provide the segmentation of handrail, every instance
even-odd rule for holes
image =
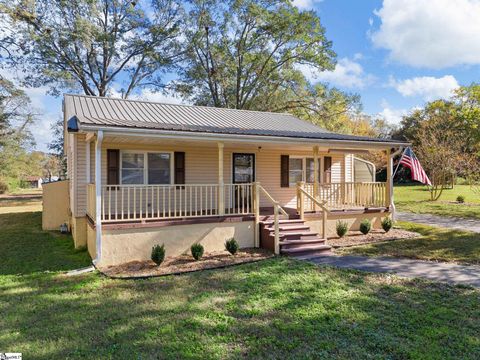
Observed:
[[[328,212],[329,212],[329,209],[325,206],[328,202],[324,200],[323,202],[309,194],[303,187],[300,187],[300,191],[306,195],[310,200],[314,202],[324,210]]]
[[[326,240],[327,232],[327,226],[328,214],[330,213],[329,209],[324,205],[328,203],[327,201],[321,201],[315,197],[309,194],[303,187],[303,183],[298,183],[297,186],[299,198],[300,205],[299,207],[300,212],[300,216],[303,221],[304,217],[304,200],[303,198],[305,195],[322,209],[322,238]]]
[[[261,191],[262,189],[262,191],[267,198],[273,205],[277,205],[279,209],[282,214],[288,217],[289,215],[280,205],[280,203],[273,198],[259,183],[258,186]]]
[[[279,226],[279,211],[286,216],[289,217],[288,213],[281,207],[279,202],[274,199],[260,184],[259,182],[254,182],[255,196],[255,237],[257,244],[255,245],[259,246],[259,231],[260,205],[260,191],[262,191],[266,198],[273,204],[274,212],[274,253],[278,255],[280,253]]]

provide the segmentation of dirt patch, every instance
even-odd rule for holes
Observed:
[[[267,259],[274,256],[271,252],[261,249],[243,249],[233,256],[229,253],[225,251],[207,253],[198,261],[194,260],[191,255],[183,255],[176,257],[167,257],[159,267],[152,260],[144,261],[135,261],[115,266],[104,267],[99,269],[102,273],[112,278],[142,278],[184,273],[209,269],[220,268]]]
[[[334,248],[339,248],[343,247],[354,246],[372,243],[391,241],[414,238],[420,236],[418,233],[395,228],[386,233],[382,230],[372,230],[368,235],[364,235],[359,231],[350,231],[347,236],[343,238],[333,237],[328,239],[326,243]]]

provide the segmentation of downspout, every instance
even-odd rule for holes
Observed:
[[[403,151],[404,147],[400,147],[393,153],[391,153],[387,166],[391,167],[391,173],[392,175],[389,180],[390,182],[390,187],[389,185],[390,191],[390,206],[389,204],[390,211],[392,215],[392,220],[395,221],[396,214],[396,210],[394,202],[393,181],[394,176],[393,171],[393,159]]]
[[[97,136],[95,146],[95,182],[96,204],[96,214],[95,225],[96,235],[96,257],[93,261],[94,265],[98,265],[101,260],[102,250],[102,223],[101,210],[102,182],[101,165],[103,133],[104,131],[100,130],[97,132]]]

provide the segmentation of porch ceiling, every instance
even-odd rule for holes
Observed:
[[[178,146],[185,145],[202,148],[216,148],[219,142],[224,143],[225,149],[234,148],[257,149],[255,150],[266,149],[287,149],[293,151],[312,151],[314,146],[318,146],[320,152],[327,152],[330,150],[333,152],[345,151],[347,153],[363,152],[371,150],[382,150],[389,147],[381,147],[377,144],[364,144],[352,146],[351,144],[342,145],[341,143],[332,145],[327,144],[323,141],[313,141],[310,143],[297,143],[289,141],[281,142],[267,142],[260,139],[253,141],[217,140],[207,139],[203,140],[197,139],[190,139],[168,138],[153,136],[140,136],[109,134],[107,131],[104,135],[104,144],[142,145],[159,146]]]

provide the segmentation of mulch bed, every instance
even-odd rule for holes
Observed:
[[[144,278],[185,273],[209,269],[222,268],[235,265],[259,261],[270,258],[274,256],[271,252],[263,249],[241,249],[233,256],[229,253],[225,251],[207,253],[198,261],[194,260],[191,255],[183,255],[176,257],[167,257],[159,267],[152,260],[144,261],[134,261],[119,265],[100,268],[98,269],[105,275],[112,278],[132,279],[135,278]]]
[[[382,230],[372,230],[368,235],[364,235],[359,231],[350,231],[347,236],[343,238],[333,237],[328,239],[326,243],[334,248],[338,248],[345,247],[361,245],[372,243],[409,239],[414,238],[421,235],[417,233],[400,229],[392,228],[387,234]]]

